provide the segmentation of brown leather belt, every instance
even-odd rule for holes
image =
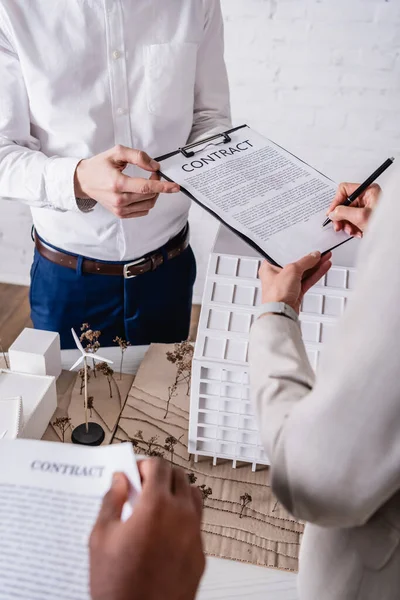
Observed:
[[[104,263],[92,259],[84,258],[82,262],[82,272],[86,273],[108,275],[122,276],[127,279],[136,277],[149,271],[153,271],[163,264],[165,259],[170,260],[179,256],[189,246],[189,227],[187,224],[184,229],[176,236],[169,241],[163,248],[163,253],[160,249],[139,259],[124,264],[118,263]],[[40,255],[55,264],[76,270],[79,257],[55,249],[49,246],[40,239],[35,232],[34,239],[35,245]]]

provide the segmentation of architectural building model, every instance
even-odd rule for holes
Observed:
[[[232,460],[234,468],[238,461],[251,462],[254,470],[257,464],[270,464],[261,443],[250,399],[248,365],[248,349],[250,328],[256,317],[257,307],[261,302],[261,286],[257,276],[261,258],[255,251],[222,227],[209,262],[192,370],[191,401],[189,435],[189,450],[196,458],[200,455]],[[300,319],[303,336],[311,365],[317,369],[322,347],[333,331],[337,320],[342,315],[348,298],[354,285],[355,269],[348,266],[337,266],[335,262],[330,272],[304,297]],[[346,253],[354,254],[353,248]],[[353,259],[342,262],[354,263]],[[345,245],[352,246],[353,240]]]
[[[0,370],[0,436],[7,438],[20,437],[35,439],[41,439],[57,407],[56,378],[61,374],[61,362],[60,339],[58,333],[25,328],[9,349],[10,370]],[[13,421],[13,416],[10,412],[10,402],[14,402],[16,416],[22,402],[22,413],[20,417],[18,431],[8,425],[8,418],[10,423]],[[7,416],[2,409],[2,400],[7,400],[8,407]]]
[[[9,358],[11,370],[22,373],[53,376],[57,378],[61,373],[61,361],[60,338],[59,334],[55,332],[37,330],[29,328],[25,328],[14,342],[9,349]]]

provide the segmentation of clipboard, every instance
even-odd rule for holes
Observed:
[[[175,151],[165,154],[155,158],[156,162],[161,162],[182,153],[185,158],[193,158],[197,153],[202,152],[209,146],[217,146],[226,144],[231,142],[230,134],[250,127],[246,124],[241,125],[184,146]],[[247,244],[273,265],[282,268],[282,266],[269,255],[255,242],[251,238],[228,223],[218,214],[214,210],[207,206],[197,198],[183,186],[179,184],[182,192],[195,203],[205,210]],[[274,144],[298,160],[334,183],[332,179],[328,177],[289,151],[274,142]],[[322,253],[323,255],[336,248],[342,245],[352,238],[348,238]],[[160,170],[157,173],[168,182],[177,183]],[[201,150],[195,150],[201,145]]]

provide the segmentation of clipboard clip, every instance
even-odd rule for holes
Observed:
[[[187,158],[193,157],[196,153],[192,149],[196,147],[204,144],[208,145],[215,140],[222,137],[223,141],[218,144],[213,144],[216,145],[223,144],[231,142],[231,138],[228,133],[221,133],[210,137],[193,143],[180,148],[179,147],[179,151]]]

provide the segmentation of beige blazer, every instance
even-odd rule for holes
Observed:
[[[253,326],[250,343],[250,370],[252,391],[264,443],[272,464],[272,484],[276,496],[294,516],[308,522],[300,554],[299,591],[301,600],[400,600],[400,172],[395,170],[377,209],[361,247],[356,289],[329,345],[325,347],[316,379],[308,361],[298,325],[283,316],[268,315],[261,317]]]

